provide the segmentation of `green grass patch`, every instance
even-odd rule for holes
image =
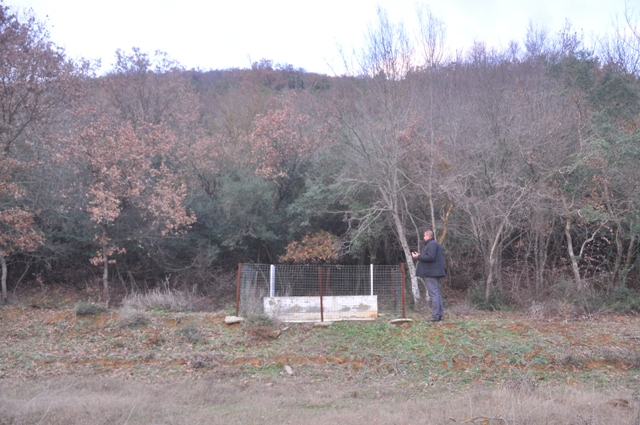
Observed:
[[[93,372],[131,377],[154,376],[204,376],[208,373],[216,379],[240,376],[250,380],[273,381],[290,379],[360,382],[387,384],[391,382],[453,389],[479,383],[490,385],[512,381],[524,385],[531,380],[537,381],[572,380],[600,385],[631,379],[640,366],[640,341],[637,337],[637,320],[632,316],[618,321],[615,315],[591,321],[536,320],[522,314],[477,312],[468,316],[450,316],[446,322],[432,323],[419,321],[397,327],[385,320],[336,322],[330,328],[318,329],[307,323],[282,323],[260,316],[249,318],[242,326],[227,326],[219,316],[204,312],[148,312],[125,307],[97,320],[75,320],[71,314],[53,310],[2,310],[0,371],[5,377],[44,376],[51,374]],[[293,374],[288,373],[284,366],[292,367]]]

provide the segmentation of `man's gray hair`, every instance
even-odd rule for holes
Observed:
[[[425,233],[430,234],[428,235],[432,238],[434,238],[434,232],[429,228],[424,228],[422,234],[424,235]]]

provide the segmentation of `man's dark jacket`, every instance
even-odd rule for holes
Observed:
[[[442,246],[434,239],[430,239],[423,247],[420,254],[417,258],[418,261],[416,269],[416,276],[423,277],[427,277],[440,278],[446,276],[445,269],[445,263]]]

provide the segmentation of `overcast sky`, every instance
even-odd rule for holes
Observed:
[[[309,71],[327,74],[341,73],[338,46],[349,52],[361,46],[367,28],[375,19],[377,4],[386,10],[392,22],[403,22],[409,32],[416,19],[416,0],[114,0],[4,0],[5,5],[21,9],[32,8],[39,19],[47,23],[53,42],[65,48],[68,56],[102,60],[102,71],[109,70],[115,61],[115,50],[138,47],[144,52],[163,51],[187,68],[210,69],[249,68],[250,64],[263,58]],[[510,40],[522,41],[530,21],[536,26],[557,34],[567,18],[576,30],[582,30],[587,40],[611,30],[612,20],[623,15],[626,4],[639,12],[640,0],[421,0],[420,4],[428,6],[434,15],[446,23],[448,50],[466,50],[476,41],[483,41],[490,47],[506,46]]]

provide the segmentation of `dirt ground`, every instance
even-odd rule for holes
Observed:
[[[208,375],[198,379],[178,379],[162,383],[106,378],[101,376],[83,377],[70,375],[26,380],[0,379],[0,424],[244,424],[415,424],[581,424],[639,424],[640,420],[640,401],[630,388],[600,389],[569,385],[515,386],[493,387],[473,386],[447,390],[433,390],[391,382],[340,382],[291,378],[268,382],[255,379],[248,380]]]
[[[311,324],[256,323],[230,326],[223,323],[228,311],[188,313],[126,311],[122,309],[111,309],[85,316],[75,314],[72,303],[47,304],[37,301],[0,307],[0,424],[48,423],[53,424],[196,424],[280,424],[284,423],[399,424],[419,423],[432,424],[640,424],[640,318],[632,316],[595,315],[588,317],[537,316],[526,313],[484,313],[464,307],[450,308],[445,323],[427,324],[414,314],[415,322],[397,327],[389,325],[389,317],[366,323],[344,323],[318,330]]]

